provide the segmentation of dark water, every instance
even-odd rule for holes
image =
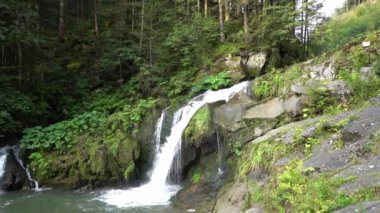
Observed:
[[[75,192],[51,190],[47,190],[38,192],[29,191],[7,192],[0,192],[0,213],[56,213],[67,213],[94,212],[139,213],[176,213],[183,212],[185,211],[180,211],[168,206],[125,209],[120,209],[106,204],[96,199],[101,193],[100,191],[90,192],[82,193],[84,192]]]

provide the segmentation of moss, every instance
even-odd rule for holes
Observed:
[[[287,93],[290,89],[291,85],[299,82],[303,82],[305,80],[303,75],[304,69],[303,64],[297,64],[284,69],[273,69],[268,73],[262,76],[255,79],[252,83],[252,94],[253,94],[262,99],[270,97],[278,97],[282,96]]]
[[[257,144],[251,144],[249,148],[246,148],[241,159],[238,164],[238,169],[237,178],[242,179],[251,171],[257,169],[263,169],[268,172],[272,170],[272,168],[276,161],[285,155],[288,151],[288,147],[283,143],[270,140],[271,141],[267,141]]]
[[[208,137],[212,134],[213,130],[212,129],[212,116],[210,108],[208,105],[207,105],[198,110],[198,111],[193,117],[186,128],[184,134],[184,136],[186,143],[195,144],[199,144],[203,138]]]

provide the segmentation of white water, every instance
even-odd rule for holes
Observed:
[[[5,167],[7,155],[5,154],[4,154],[0,156],[0,178],[2,177],[5,171]]]
[[[121,208],[126,207],[149,206],[164,205],[168,205],[170,199],[180,188],[180,186],[167,184],[167,179],[175,156],[180,149],[182,136],[183,132],[193,116],[201,107],[208,103],[212,103],[223,100],[227,101],[239,92],[243,92],[248,93],[249,82],[243,82],[230,88],[217,91],[209,91],[192,99],[188,104],[180,109],[175,113],[170,135],[166,139],[166,143],[164,143],[160,149],[160,151],[156,157],[150,181],[146,184],[139,187],[126,190],[111,190],[102,195],[99,199],[111,205],[114,205]]]
[[[166,108],[161,114],[161,115],[158,121],[157,122],[155,131],[154,135],[155,149],[155,154],[159,153],[161,141],[161,134],[163,122],[166,115]]]
[[[223,154],[222,145],[220,139],[219,132],[217,126],[215,127],[216,129],[217,142],[218,154],[218,176],[221,177],[224,173],[223,169],[222,168],[222,162]]]

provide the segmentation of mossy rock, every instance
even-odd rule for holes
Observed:
[[[135,179],[136,170],[135,161],[139,157],[140,153],[139,147],[137,141],[119,129],[111,133],[100,133],[82,135],[76,137],[77,142],[70,152],[64,154],[56,152],[44,154],[44,158],[48,159],[48,164],[47,171],[43,173],[37,169],[34,172],[38,180],[44,185],[52,186],[58,188],[73,189],[86,187],[87,188],[101,187]]]
[[[209,105],[205,105],[200,109],[198,111],[193,117],[186,128],[184,133],[184,137],[186,144],[199,146],[202,142],[204,139],[212,137],[213,132],[214,133],[213,129],[212,118],[212,112]]]

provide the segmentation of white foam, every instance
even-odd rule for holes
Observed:
[[[160,149],[160,151],[156,156],[150,181],[143,186],[126,190],[110,190],[101,195],[99,199],[109,204],[122,208],[128,207],[147,206],[168,205],[171,197],[177,193],[180,188],[178,185],[171,185],[167,184],[167,180],[173,161],[181,146],[181,141],[183,132],[193,116],[201,107],[208,103],[212,103],[223,100],[227,101],[239,92],[243,92],[248,93],[249,82],[243,82],[230,88],[217,91],[209,91],[192,99],[188,104],[177,111],[174,115],[174,119],[170,134],[166,139],[166,143],[164,143]]]

